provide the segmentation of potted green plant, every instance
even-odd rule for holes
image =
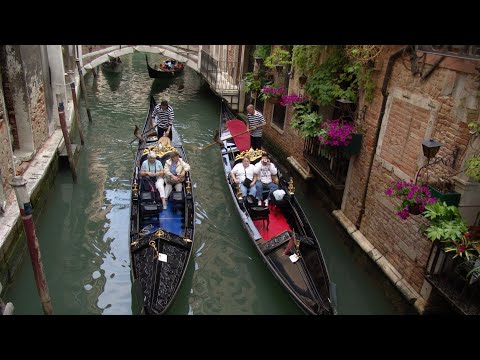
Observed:
[[[255,79],[255,74],[252,72],[246,72],[244,76],[244,89],[245,93],[252,92],[257,92],[261,90],[262,84],[260,79]]]
[[[271,54],[265,59],[264,66],[271,69],[275,68],[278,66],[282,66],[282,67],[286,65],[291,64],[291,56],[289,52],[280,48],[281,47],[278,47],[274,48]]]
[[[310,102],[304,101],[306,102],[294,103],[294,115],[290,124],[291,128],[298,130],[301,135],[306,138],[313,137],[318,137],[320,130],[320,125],[324,120],[322,116],[317,113],[312,111],[312,106]]]
[[[453,258],[460,257],[465,257],[468,261],[479,256],[478,247],[479,242],[478,238],[471,236],[467,225],[460,215],[458,207],[437,201],[439,202],[428,204],[425,208],[424,216],[430,220],[430,224],[425,231],[425,235],[433,242],[438,241],[438,243],[445,253],[454,253]]]
[[[465,174],[475,181],[480,182],[480,155],[475,155],[473,156],[467,160]]]
[[[261,65],[265,58],[270,55],[271,49],[271,45],[256,45],[254,53],[254,57],[258,64]]]

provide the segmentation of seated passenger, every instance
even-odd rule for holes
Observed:
[[[142,163],[140,171],[140,175],[148,180],[148,177],[155,182],[155,186],[158,190],[160,194],[161,200],[163,205],[163,209],[167,208],[166,200],[166,196],[164,184],[164,178],[165,172],[162,163],[156,159],[156,155],[155,151],[150,151],[147,159]]]
[[[258,181],[256,183],[256,193],[258,201],[258,206],[262,206],[263,194],[263,190],[269,190],[267,198],[265,201],[265,206],[267,206],[271,195],[275,190],[278,190],[278,185],[275,183],[278,183],[277,170],[274,164],[270,160],[267,154],[263,154],[260,162],[258,162],[255,166],[254,174],[258,177]]]
[[[251,195],[255,197],[256,195],[256,189],[255,185],[257,177],[254,173],[254,166],[250,162],[248,155],[242,159],[242,162],[235,165],[230,173],[233,182],[239,185],[243,197],[247,197],[247,192]]]
[[[190,165],[181,159],[177,151],[172,152],[170,157],[165,163],[165,172],[166,180],[165,195],[167,199],[172,191],[172,186],[175,186],[175,191],[182,191],[182,183],[185,179],[185,173],[190,170]]]

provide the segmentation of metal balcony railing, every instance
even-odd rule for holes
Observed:
[[[349,163],[349,159],[342,156],[342,154],[326,146],[321,145],[317,138],[307,138],[305,141],[303,154],[310,167],[330,185],[337,189],[344,189]]]
[[[445,253],[442,248],[434,244],[432,247],[428,261],[425,278],[441,295],[447,301],[460,313],[468,315],[480,315],[480,280],[475,276],[466,276],[475,266],[480,266],[479,261],[467,261],[460,257],[453,258],[453,255]]]

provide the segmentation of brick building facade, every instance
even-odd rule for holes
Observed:
[[[462,194],[459,209],[463,217],[472,225],[480,208],[480,184],[470,181],[463,172],[465,160],[480,149],[480,140],[469,132],[468,123],[479,119],[479,74],[476,61],[447,56],[440,61],[441,55],[412,52],[406,46],[384,46],[375,60],[373,79],[375,86],[373,101],[366,104],[363,94],[359,94],[357,108],[364,110],[361,118],[357,117],[364,134],[361,152],[350,159],[340,211],[386,260],[400,279],[417,295],[428,301],[431,289],[424,279],[425,270],[432,243],[421,233],[421,225],[427,222],[422,216],[412,216],[404,221],[397,216],[395,211],[396,201],[384,195],[393,180],[415,180],[417,172],[426,162],[421,145],[423,141],[432,138],[443,144],[437,156],[456,160],[432,166],[428,172],[429,180],[437,180],[440,176],[453,179],[456,191]],[[303,154],[304,140],[290,126],[293,110],[291,105],[287,107],[283,128],[274,125],[272,113],[277,105],[265,103],[264,114],[267,124],[264,135],[279,147],[287,156],[295,158],[300,167],[311,173]],[[301,93],[298,81],[298,73],[288,83],[289,93]]]

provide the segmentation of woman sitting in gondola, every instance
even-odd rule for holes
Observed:
[[[165,178],[166,182],[165,193],[165,197],[168,198],[172,190],[172,186],[174,186],[177,192],[182,190],[182,184],[185,179],[186,172],[190,170],[190,165],[181,159],[178,152],[175,151],[170,154],[170,159],[166,160],[165,165]]]

